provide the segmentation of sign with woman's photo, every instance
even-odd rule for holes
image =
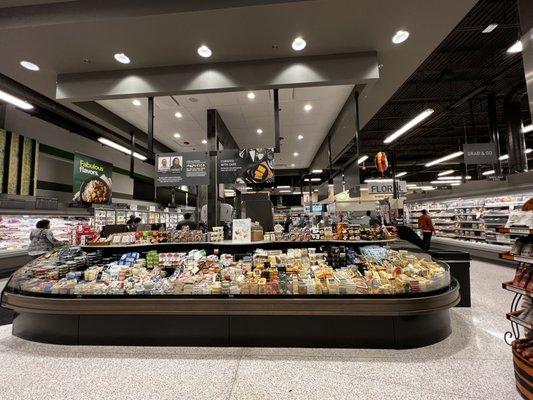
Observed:
[[[234,150],[230,149],[219,151],[218,160],[218,183],[249,183],[253,184],[272,183],[274,179],[273,165],[274,161],[274,150],[270,148],[260,148],[256,149]]]
[[[185,153],[161,153],[156,156],[155,186],[164,187],[172,187],[184,185],[188,186],[205,185],[209,185],[209,179],[208,156],[206,152],[189,152]]]

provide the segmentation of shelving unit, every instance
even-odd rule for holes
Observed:
[[[505,332],[504,339],[508,345],[512,346],[514,340],[521,340],[521,330],[533,331],[533,324],[519,317],[523,311],[524,306],[522,300],[524,297],[533,298],[533,292],[521,287],[514,285],[512,281],[502,283],[502,288],[515,294],[512,301],[510,312],[506,313],[506,319],[510,321],[511,325],[511,331]],[[515,372],[517,389],[525,399],[533,398],[533,393],[531,389],[533,386],[533,375],[529,372],[533,370],[533,364],[528,360],[520,355],[519,351],[513,347],[513,361]],[[533,257],[529,256],[515,255],[508,252],[498,254],[501,259],[518,262],[521,266],[529,269],[533,268]],[[527,229],[525,235],[531,242],[531,235],[533,235],[533,230]],[[511,232],[514,228],[498,228],[499,231],[507,232]]]
[[[491,253],[490,258],[498,258],[498,253],[509,251],[517,236],[526,233],[525,229],[515,228],[498,229],[506,224],[511,210],[517,208],[533,195],[533,193],[522,193],[524,194],[495,196],[484,198],[462,198],[440,201],[406,202],[406,219],[408,226],[417,230],[417,220],[422,209],[427,209],[432,218],[436,231],[432,243],[449,245],[467,249],[475,255],[475,250],[479,251],[478,255],[487,255],[487,251]]]

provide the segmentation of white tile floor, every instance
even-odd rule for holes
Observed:
[[[473,308],[452,310],[453,334],[439,344],[412,350],[233,348],[174,348],[70,346],[48,345],[30,342],[11,336],[10,325],[0,327],[0,399],[144,399],[269,399],[304,399],[308,400],[353,399],[449,400],[458,399],[519,399],[514,383],[511,349],[503,342],[503,334],[509,327],[505,318],[512,296],[501,288],[501,282],[513,276],[513,270],[505,267],[474,261],[471,269]]]

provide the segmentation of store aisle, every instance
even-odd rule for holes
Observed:
[[[512,296],[501,288],[501,282],[514,276],[513,269],[475,261],[472,266],[473,307],[469,309],[452,309],[454,334],[443,342],[420,349],[402,350],[234,348],[83,347],[47,345],[29,342],[10,336],[11,325],[0,326],[0,397],[15,399],[58,399],[73,398],[96,399],[271,399],[402,399],[447,399],[518,399],[514,384],[511,350],[503,341],[503,334],[509,327],[505,318]]]

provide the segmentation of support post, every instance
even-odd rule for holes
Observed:
[[[154,158],[153,144],[154,138],[154,98],[149,96],[148,101],[148,141],[147,146],[148,144],[148,158],[151,160],[155,159]]]
[[[218,199],[217,159],[218,147],[217,122],[216,120],[218,117],[216,110],[212,109],[207,111],[207,135],[209,158],[210,162],[209,166],[210,172],[208,190],[207,213],[207,228],[210,229],[213,227],[217,226],[219,220]]]
[[[494,92],[489,92],[487,97],[488,109],[488,118],[489,128],[490,140],[495,144],[498,161],[494,165],[494,169],[498,177],[502,175],[501,163],[499,159],[500,154],[500,150],[499,135],[497,125],[496,97]]]
[[[509,171],[510,174],[526,171],[528,166],[527,163],[527,157],[525,153],[526,148],[524,135],[522,131],[521,106],[520,96],[521,90],[512,92],[504,99],[504,116],[507,134],[507,149],[509,157],[508,161]]]
[[[280,139],[280,133],[279,112],[279,98],[278,89],[274,89],[273,91],[274,99],[274,121],[275,127],[274,125],[275,131],[275,147],[274,152],[276,153],[280,153],[280,146],[281,148]]]
[[[135,134],[133,131],[129,133],[131,138],[130,141],[130,152],[131,150],[130,157],[130,178],[134,180],[134,173],[135,159],[134,155],[135,143]]]

